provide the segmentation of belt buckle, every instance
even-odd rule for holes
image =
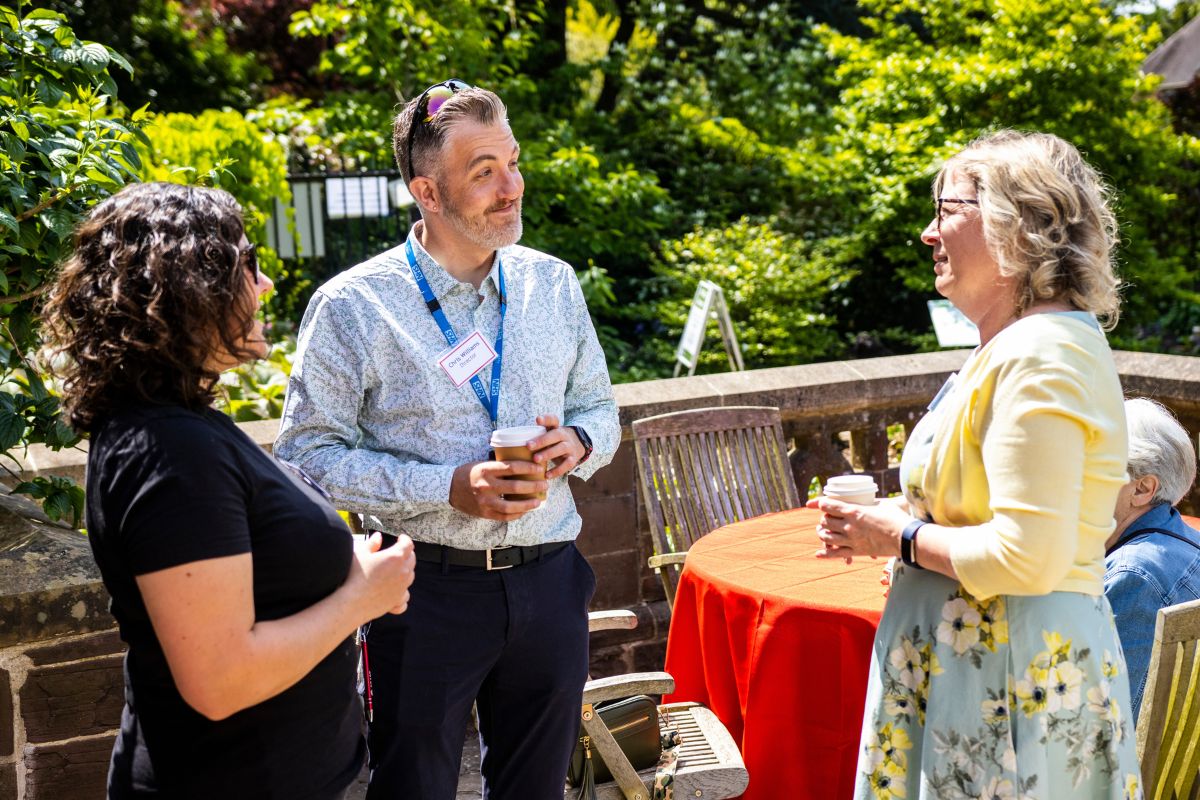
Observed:
[[[513,549],[512,545],[502,546],[492,548],[485,549],[485,563],[487,571],[495,571],[509,569],[515,566],[514,564],[499,566],[493,566],[492,559],[493,552],[502,550]]]

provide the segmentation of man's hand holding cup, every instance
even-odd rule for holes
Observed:
[[[494,452],[494,460],[464,464],[457,468],[452,479],[450,494],[450,506],[473,516],[502,521],[512,521],[537,508],[544,501],[548,487],[545,465],[534,462],[534,454],[528,444],[546,433],[546,427],[538,425],[499,429],[493,433],[489,443]]]

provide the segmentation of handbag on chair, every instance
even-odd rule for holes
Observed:
[[[671,798],[670,786],[673,781],[675,762],[673,747],[679,742],[679,734],[673,730],[661,731],[659,723],[659,711],[656,703],[647,695],[637,695],[601,708],[596,712],[636,772],[658,764],[660,774],[656,776],[655,797]],[[595,797],[595,785],[612,780],[611,771],[602,759],[591,749],[589,737],[581,726],[579,739],[568,769],[567,782],[571,787],[580,787],[579,800],[590,800]]]
[[[638,695],[617,702],[597,710],[598,715],[636,771],[645,769],[657,763],[662,751],[659,730],[657,704],[647,695]],[[579,739],[569,766],[567,781],[570,786],[578,786],[583,783],[585,770],[591,764],[594,771],[593,779],[595,783],[603,783],[612,779],[611,772],[601,759],[594,757],[589,758],[585,750],[585,733],[581,726]]]

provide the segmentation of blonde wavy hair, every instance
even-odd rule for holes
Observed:
[[[1107,331],[1119,321],[1120,282],[1115,273],[1113,252],[1118,240],[1118,224],[1110,206],[1110,190],[1073,145],[1055,135],[1002,130],[977,139],[945,163],[933,183],[935,201],[940,195],[949,173],[970,179],[976,187],[987,245],[1000,266],[1001,275],[1017,279],[1016,313],[1019,318],[1034,304],[1057,301],[1094,314]]]

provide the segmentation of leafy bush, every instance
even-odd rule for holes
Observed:
[[[780,231],[774,220],[759,224],[743,219],[723,229],[699,229],[663,245],[659,270],[679,288],[672,298],[661,303],[658,309],[667,332],[660,340],[659,358],[671,359],[682,331],[698,281],[708,279],[722,288],[747,368],[781,366],[835,358],[841,353],[834,317],[826,313],[829,295],[845,276],[829,258],[824,258],[800,238]],[[701,351],[697,371],[727,371],[728,363],[723,347],[713,346],[711,325],[706,349]]]
[[[115,102],[116,88],[109,70],[112,65],[129,71],[127,61],[105,45],[79,40],[58,13],[38,8],[21,17],[26,5],[20,2],[16,11],[0,5],[0,306],[0,467],[11,472],[8,464],[17,465],[14,453],[35,442],[57,449],[74,445],[80,439],[61,419],[57,397],[46,389],[28,355],[38,345],[35,307],[60,261],[69,254],[74,225],[92,205],[136,178],[140,163],[134,143],[141,141],[141,112],[130,114]],[[83,492],[68,480],[42,477],[18,484],[14,490],[35,496],[52,519],[69,518],[77,525],[82,508]]]
[[[592,145],[581,143],[565,125],[536,140],[523,142],[521,167],[527,186],[522,210],[526,224],[525,245],[549,251],[581,270],[594,262],[617,276],[636,272],[648,261],[667,219],[669,199],[654,175],[640,172],[629,164],[605,163]]]
[[[843,90],[832,112],[837,123],[812,163],[829,180],[813,182],[811,203],[830,199],[826,230],[814,229],[820,235],[847,237],[861,276],[848,287],[843,322],[849,332],[926,328],[923,301],[932,296],[933,272],[918,235],[932,214],[929,184],[938,165],[974,137],[997,126],[1052,132],[1076,144],[1118,192],[1118,216],[1122,223],[1122,276],[1130,282],[1125,318],[1114,339],[1120,344],[1179,304],[1195,305],[1200,211],[1189,199],[1200,186],[1197,139],[1173,133],[1168,112],[1151,94],[1155,79],[1141,75],[1139,66],[1156,41],[1135,18],[1114,17],[1102,0],[1082,0],[1072,3],[997,3],[985,0],[862,0],[869,37],[850,36],[825,28],[819,34],[839,63],[835,79]]]
[[[229,370],[222,374],[219,383],[217,406],[239,422],[281,418],[283,403],[295,353],[296,344],[294,336],[289,336],[272,345],[267,357]]]
[[[287,176],[287,157],[283,147],[239,112],[207,110],[197,115],[177,113],[156,116],[146,130],[148,142],[143,151],[141,176],[144,180],[170,181],[180,183],[200,181],[220,187],[234,195],[245,210],[249,238],[262,244],[266,239],[265,219],[274,211],[274,200],[279,197],[286,205],[291,196]]]
[[[327,0],[295,13],[290,29],[295,37],[333,40],[333,46],[322,51],[318,68],[322,74],[335,75],[343,86],[391,95],[391,104],[409,99],[432,83],[452,77],[492,85],[510,75],[533,42],[529,31],[538,16],[537,4],[514,4],[505,0],[477,0],[473,2],[431,3],[420,0]]]
[[[271,71],[257,54],[239,51],[229,40],[241,21],[232,13],[222,18],[211,0],[40,0],[40,4],[54,7],[68,15],[72,27],[81,38],[96,39],[127,54],[133,68],[130,74],[115,76],[121,99],[134,107],[150,104],[158,111],[193,112],[212,107],[248,108],[257,100],[264,84],[271,78]]]

